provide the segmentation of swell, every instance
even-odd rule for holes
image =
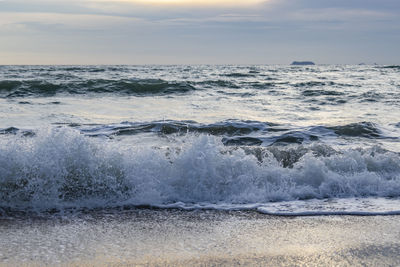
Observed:
[[[241,204],[264,203],[294,200],[360,197],[400,197],[400,159],[398,154],[375,147],[368,149],[344,150],[338,151],[326,145],[317,144],[309,146],[261,148],[241,147],[227,147],[222,144],[221,139],[207,135],[187,136],[184,141],[167,147],[147,146],[135,146],[125,147],[123,142],[106,142],[102,139],[89,138],[69,128],[56,128],[41,132],[31,138],[12,136],[0,141],[0,201],[2,209],[43,211],[52,209],[109,207],[128,205],[144,205],[157,206],[177,203]],[[284,160],[289,160],[293,164],[285,164]]]
[[[332,130],[337,134],[343,136],[361,137],[374,138],[382,137],[382,132],[381,132],[376,124],[369,122],[362,122],[358,123],[354,123],[342,126],[337,126],[329,127],[327,128]]]
[[[226,121],[208,124],[203,124],[192,121],[177,121],[165,120],[163,121],[159,121],[139,123],[131,122],[124,122],[120,124],[112,125],[99,125],[92,127],[86,127],[78,125],[71,125],[80,128],[84,134],[93,136],[102,135],[107,135],[109,136],[114,135],[118,136],[123,135],[132,135],[151,132],[167,135],[173,134],[201,133],[215,135],[233,136],[250,134],[254,132],[262,131],[266,131],[271,127],[279,126],[276,124],[264,122],[252,121],[228,120]]]
[[[89,137],[106,137],[112,139],[117,136],[122,138],[144,134],[151,134],[162,137],[166,137],[172,135],[172,138],[179,137],[183,137],[187,135],[199,135],[203,134],[216,136],[221,138],[221,142],[227,146],[260,146],[264,147],[309,144],[326,140],[328,141],[337,138],[343,138],[345,142],[362,139],[375,142],[378,139],[383,139],[395,141],[399,139],[396,135],[384,132],[380,129],[381,127],[371,122],[363,122],[334,126],[322,126],[296,127],[268,122],[231,120],[208,124],[204,124],[193,121],[184,121],[162,120],[164,121],[142,122],[124,122],[117,124],[109,124],[103,125],[99,124],[57,123],[57,127],[69,127],[77,130],[82,134]],[[32,137],[36,135],[36,131],[28,129],[21,129],[14,127],[0,129],[0,135],[12,135],[28,137]]]
[[[338,83],[331,81],[308,81],[306,82],[301,82],[292,84],[294,87],[301,88],[323,87],[329,87],[333,88],[338,87],[351,87],[355,85],[349,84]],[[332,93],[334,93],[333,91]]]
[[[169,81],[161,79],[130,79],[124,78],[116,79],[97,79],[93,78],[95,74],[89,72],[90,78],[85,77],[73,76],[69,73],[59,74],[39,79],[12,79],[0,80],[0,97],[4,98],[27,97],[50,97],[59,94],[70,94],[74,95],[89,94],[103,94],[126,95],[142,96],[149,95],[160,95],[183,94],[197,90],[210,89],[218,89],[218,92],[228,95],[244,95],[242,94],[254,95],[255,91],[236,93],[226,89],[241,89],[254,90],[261,93],[264,90],[286,86],[302,89],[301,94],[306,97],[327,96],[346,96],[346,92],[340,92],[335,89],[338,87],[346,88],[354,86],[350,84],[340,84],[332,82],[326,82],[314,81],[291,84],[284,81],[239,81],[237,76],[229,76],[228,80],[219,79],[215,80],[211,79],[207,79],[202,81],[195,81],[184,79],[173,81]]]
[[[239,145],[243,145],[252,143],[256,144],[289,143],[301,143],[306,140],[311,141],[316,141],[324,138],[333,136],[340,137],[378,139],[395,139],[398,137],[387,136],[380,130],[380,126],[371,122],[362,122],[333,126],[314,126],[298,128],[269,122],[252,121],[230,120],[207,124],[198,123],[194,121],[183,121],[163,120],[165,121],[141,122],[123,122],[119,124],[100,125],[66,124],[69,126],[78,129],[84,134],[88,136],[124,136],[135,135],[143,133],[154,133],[162,135],[168,135],[172,134],[183,135],[190,133],[222,136],[225,144]],[[0,133],[16,133],[19,129],[8,130],[4,129]]]
[[[389,69],[395,69],[400,70],[400,65],[387,65],[389,66],[384,66],[380,68]]]
[[[100,79],[91,79],[83,81],[79,80],[77,81],[51,82],[43,80],[6,80],[0,81],[0,96],[4,98],[35,96],[52,96],[63,93],[72,94],[108,93],[112,93],[124,95],[161,95],[185,93],[196,89],[190,83],[184,82],[171,82],[159,79],[122,79],[118,80]]]

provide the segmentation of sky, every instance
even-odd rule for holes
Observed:
[[[320,64],[400,64],[400,0],[394,0],[0,0],[0,65],[9,64],[289,64],[293,61],[310,60]]]

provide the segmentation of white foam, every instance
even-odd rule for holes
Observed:
[[[294,164],[293,168],[283,167],[267,150],[263,158],[263,162],[239,149],[225,147],[219,138],[205,135],[201,136],[188,136],[167,148],[154,147],[153,145],[128,146],[123,142],[113,142],[98,138],[85,137],[78,132],[67,128],[52,128],[38,133],[36,137],[28,137],[15,136],[0,140],[0,206],[4,208],[41,210],[50,209],[108,207],[122,205],[144,205],[159,206],[178,205],[173,203],[183,203],[182,207],[218,208],[257,209],[261,212],[284,215],[284,211],[271,209],[271,202],[294,201],[310,199],[344,199],[356,197],[370,198],[375,197],[400,197],[400,160],[397,154],[377,149],[344,150],[330,156],[314,156],[311,151]],[[290,214],[310,214],[308,210],[302,210],[297,206]],[[356,208],[350,212],[361,212],[361,208]]]
[[[298,201],[290,201],[278,203],[271,203],[260,205],[256,210],[265,214],[283,216],[299,216],[332,215],[352,215],[365,216],[400,215],[400,199],[394,199],[370,197],[371,198],[345,198],[339,199],[339,198],[319,200],[317,199]]]

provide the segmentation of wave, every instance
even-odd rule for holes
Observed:
[[[339,136],[340,137],[359,137],[371,139],[382,139],[389,138],[393,139],[398,138],[387,136],[381,131],[379,126],[371,122],[363,122],[334,126],[315,126],[299,128],[294,128],[287,126],[269,122],[252,121],[230,120],[208,124],[203,124],[192,121],[183,121],[163,120],[165,121],[143,122],[123,122],[119,124],[101,125],[87,125],[73,124],[69,126],[81,129],[81,132],[90,136],[110,136],[133,135],[144,133],[156,133],[164,135],[175,134],[186,134],[190,133],[207,134],[226,137],[223,139],[226,144],[240,144],[244,145],[249,142],[259,144],[263,143],[267,144],[278,143],[301,143],[305,140],[312,141],[316,141],[325,137]]]
[[[185,82],[173,82],[157,79],[124,79],[118,80],[96,79],[83,81],[51,82],[40,80],[6,80],[0,81],[0,97],[10,98],[13,97],[40,96],[53,96],[60,93],[75,94],[100,93],[112,93],[126,95],[161,95],[185,93],[196,89],[195,87],[189,83]]]
[[[382,133],[379,129],[376,124],[369,122],[362,122],[358,123],[354,123],[342,126],[338,126],[328,127],[328,129],[332,129],[335,133],[341,136],[361,137],[374,138],[382,137]]]
[[[357,86],[358,85],[348,84],[338,83],[331,81],[310,81],[306,82],[298,82],[291,85],[297,88],[304,88],[323,87],[332,87],[336,88],[338,87],[342,87],[344,88]],[[328,95],[332,94],[336,95],[336,93],[343,94],[335,91],[326,91]],[[324,92],[324,90],[316,90],[316,92],[321,91],[319,92]]]
[[[0,130],[0,134],[16,134],[19,130],[18,128],[14,127],[7,127],[9,128],[5,128]]]
[[[384,139],[398,140],[398,136],[389,136],[388,133],[382,131],[378,125],[370,122],[363,122],[334,126],[314,126],[297,128],[286,125],[282,125],[269,122],[230,120],[208,124],[204,124],[193,121],[185,121],[163,120],[164,121],[142,122],[123,122],[116,124],[89,124],[67,123],[56,123],[57,127],[62,127],[66,126],[77,130],[85,136],[94,137],[106,137],[110,138],[119,137],[126,137],[149,133],[160,136],[167,136],[171,135],[180,137],[192,134],[197,135],[206,134],[220,137],[223,144],[227,146],[283,146],[295,144],[308,144],[316,142],[338,138],[344,138],[348,140],[361,138],[369,140]],[[36,131],[28,129],[21,129],[14,127],[0,129],[0,135],[6,135],[35,136]]]
[[[256,91],[262,93],[263,90],[280,89],[290,86],[300,90],[302,95],[307,97],[322,96],[345,96],[346,93],[334,90],[339,87],[345,88],[357,85],[336,83],[331,81],[314,81],[295,83],[271,78],[267,78],[262,81],[245,81],[240,77],[250,77],[250,74],[241,74],[236,73],[225,75],[226,79],[187,80],[189,78],[183,78],[173,81],[169,81],[161,79],[134,79],[122,78],[118,79],[113,76],[108,74],[108,78],[98,79],[94,78],[97,74],[92,72],[97,71],[104,71],[104,69],[85,69],[86,76],[75,75],[75,68],[62,70],[66,72],[47,76],[40,76],[28,79],[6,80],[0,80],[0,97],[4,98],[27,97],[49,97],[61,94],[100,94],[131,95],[135,96],[184,94],[198,90],[217,89],[217,92],[227,95],[245,95],[250,96],[255,95]],[[253,91],[237,93],[227,89],[245,89]],[[285,94],[281,90],[279,94]]]
[[[399,210],[400,199],[394,198],[371,197],[369,198],[340,198],[320,199],[285,201],[265,203],[243,204],[218,204],[220,205],[206,203],[192,204],[178,203],[163,205],[148,206],[148,208],[156,207],[157,208],[177,209],[188,210],[220,210],[229,211],[242,210],[256,211],[263,214],[278,216],[316,216],[337,215],[372,216],[377,216],[400,215],[400,208]]]
[[[304,90],[302,93],[302,95],[307,96],[340,96],[345,94],[343,92],[339,92],[330,90]]]
[[[389,69],[400,69],[400,65],[387,65],[389,66],[384,66],[380,68]]]
[[[238,78],[243,78],[252,77],[256,76],[252,73],[244,73],[234,72],[232,73],[222,74],[222,76],[231,77]]]
[[[240,87],[240,86],[231,81],[225,80],[208,80],[206,81],[196,82],[197,85],[200,85],[207,88],[218,87],[230,88],[235,89],[239,89]]]
[[[245,205],[296,200],[363,197],[400,197],[400,159],[398,154],[375,147],[367,149],[342,150],[338,151],[326,145],[314,144],[309,146],[256,148],[246,147],[225,147],[220,138],[206,135],[194,136],[186,136],[184,140],[168,147],[146,146],[125,146],[123,142],[108,142],[103,139],[89,138],[70,128],[54,128],[39,132],[34,137],[28,138],[16,135],[0,139],[0,205],[2,209],[37,211],[108,207],[128,205],[143,205],[156,206],[183,203],[187,205],[197,205],[201,203],[216,205]]]
[[[329,82],[314,81],[310,81],[308,82],[301,82],[293,84],[294,87],[310,87],[321,86],[325,86],[329,85],[331,86],[335,84],[336,83],[332,82],[327,83]]]
[[[123,122],[119,124],[101,125],[92,125],[66,124],[69,126],[81,129],[81,132],[89,136],[110,136],[133,135],[143,133],[157,133],[166,135],[171,134],[177,134],[200,133],[213,135],[234,136],[239,136],[261,131],[283,131],[286,129],[279,128],[279,125],[273,123],[253,121],[227,120],[226,121],[208,124],[203,124],[192,121],[184,121],[162,120],[164,121],[144,122]]]

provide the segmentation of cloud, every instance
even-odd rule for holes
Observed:
[[[60,33],[65,30],[102,30],[104,31],[111,30],[115,27],[129,23],[144,23],[144,21],[138,18],[102,15],[94,14],[71,14],[49,13],[29,13],[17,12],[11,13],[2,14],[0,18],[0,30],[9,29],[18,30],[18,29],[43,31],[49,33]]]
[[[158,6],[246,6],[258,4],[268,1],[266,0],[92,0],[90,1],[103,2],[125,2],[135,4]]]

